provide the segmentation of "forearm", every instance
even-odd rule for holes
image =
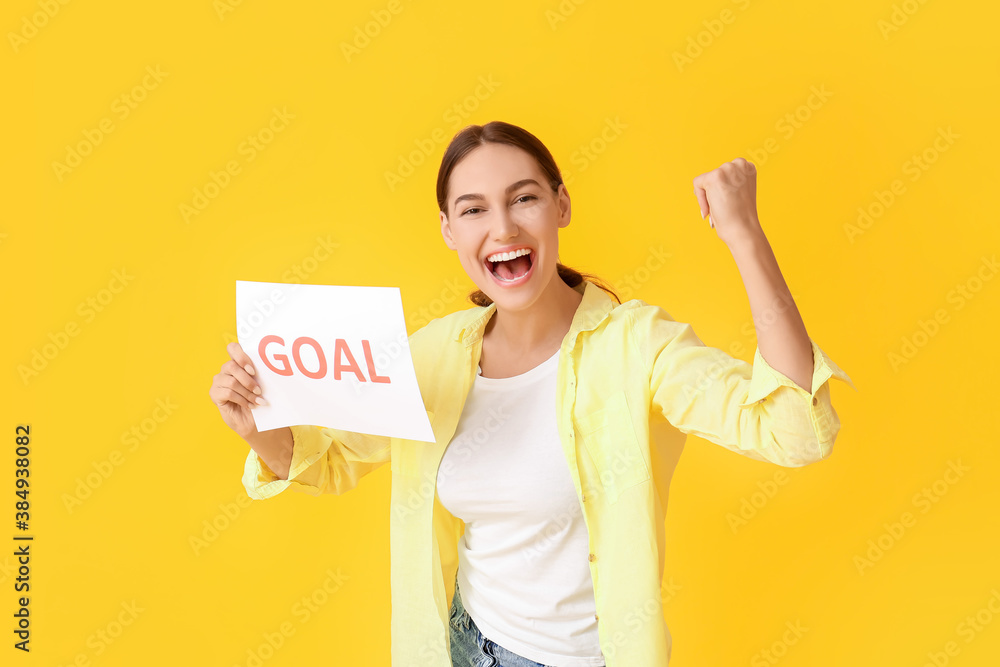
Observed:
[[[812,347],[803,322],[787,285],[781,273],[772,249],[763,232],[745,236],[742,242],[734,244],[729,248],[735,260],[748,296],[757,337],[757,342],[761,355],[770,366],[786,376],[806,391],[811,392],[813,361]]]
[[[287,479],[289,472],[292,457],[293,443],[292,433],[289,426],[257,433],[246,439],[250,446],[279,479]]]

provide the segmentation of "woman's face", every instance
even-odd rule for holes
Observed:
[[[474,283],[500,307],[511,310],[529,308],[550,285],[557,274],[558,246],[558,230],[570,223],[570,201],[564,185],[560,184],[558,193],[553,192],[543,171],[532,156],[519,148],[505,144],[487,143],[476,148],[456,164],[450,176],[445,213],[441,213],[442,234],[449,249],[455,250],[464,269]],[[526,255],[500,262],[503,252]]]

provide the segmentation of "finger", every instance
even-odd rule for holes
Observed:
[[[225,363],[222,368],[223,372],[229,374],[247,390],[248,394],[252,393],[259,396],[262,395],[262,389],[256,379],[246,372],[246,370],[235,361],[231,360]]]
[[[228,344],[226,348],[232,359],[247,371],[248,374],[255,375],[255,370],[251,359],[243,350],[239,343],[234,341]]]
[[[699,204],[701,215],[704,220],[710,209],[707,197],[707,194],[705,190],[696,186],[694,191]]]
[[[222,375],[219,382],[220,387],[229,390],[232,395],[238,395],[246,403],[248,407],[253,407],[264,404],[264,399],[254,393],[238,382],[236,378],[231,375]]]
[[[240,407],[250,408],[257,404],[252,402],[246,396],[225,383],[234,382],[232,376],[224,374],[220,374],[216,376],[209,393],[212,401],[221,411],[229,402]]]
[[[234,395],[238,395],[240,400],[235,402],[240,405],[246,405],[249,401],[249,394],[234,389],[236,383],[234,378],[227,373],[222,372],[216,375],[213,379],[213,384],[210,390],[210,396],[214,404],[221,409],[225,404],[231,400]]]
[[[250,410],[257,407],[256,403],[247,399],[247,398],[234,389],[224,389],[226,393],[222,394],[223,400],[223,405],[229,403],[240,408]]]

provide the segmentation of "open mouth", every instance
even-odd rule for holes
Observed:
[[[528,248],[522,248],[510,253],[497,253],[488,257],[485,262],[490,271],[497,280],[502,283],[510,283],[515,282],[527,275],[533,266],[534,253]]]

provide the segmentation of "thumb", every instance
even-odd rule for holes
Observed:
[[[704,219],[710,210],[707,198],[707,193],[703,188],[695,187],[694,191],[698,201],[702,218]]]

